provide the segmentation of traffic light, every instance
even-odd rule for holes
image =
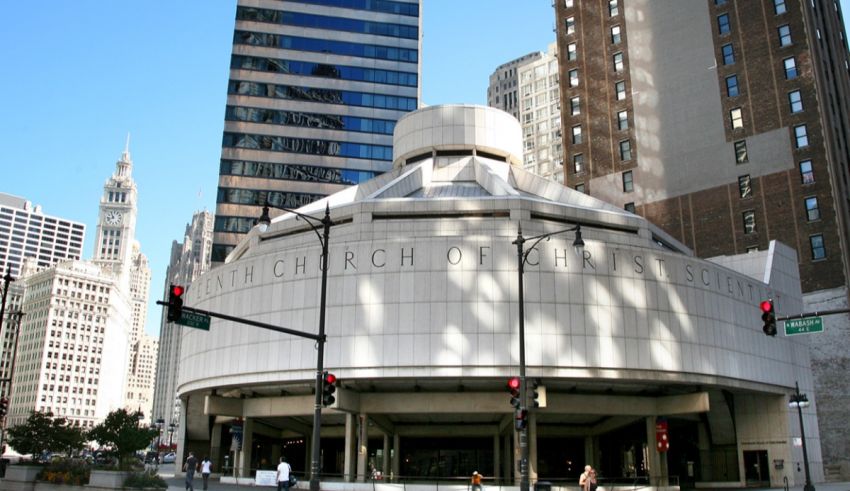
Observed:
[[[528,416],[528,411],[525,409],[517,409],[515,412],[515,430],[523,430],[527,428]]]
[[[515,409],[519,409],[521,405],[520,394],[520,389],[521,383],[519,377],[513,377],[508,380],[507,387],[511,395],[510,403]]]
[[[6,397],[2,397],[1,399],[0,397],[0,418],[4,418],[6,416],[8,408],[9,401]]]
[[[763,313],[762,316],[763,324],[763,332],[769,336],[776,336],[777,332],[776,325],[776,318],[774,308],[773,300],[769,299],[761,302],[760,307]]]
[[[183,286],[171,284],[169,291],[169,298],[167,316],[167,320],[170,322],[175,322],[180,320],[182,316],[182,311],[183,303],[182,296],[186,290]]]
[[[532,380],[528,383],[529,389],[529,396],[531,400],[529,407],[538,408],[540,407],[540,403],[539,398],[540,393],[538,390],[539,382],[536,380]]]
[[[335,375],[325,371],[323,373],[322,396],[322,404],[326,407],[332,405],[335,401],[334,393],[336,389],[334,385],[337,379]]]

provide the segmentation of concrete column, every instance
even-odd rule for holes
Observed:
[[[306,435],[302,435],[305,442],[305,450],[304,461],[305,463],[304,474],[302,477],[305,481],[309,479],[308,473],[310,472],[310,468],[312,456],[312,437],[308,434],[304,434]],[[321,464],[320,466],[320,475],[321,473]]]
[[[646,418],[646,439],[649,459],[648,466],[649,466],[650,486],[666,486],[668,482],[667,453],[658,453],[656,447],[656,416],[650,416]]]
[[[381,471],[384,475],[388,474],[389,466],[390,442],[390,438],[389,434],[385,433],[383,437],[383,458],[381,464]]]
[[[237,477],[250,477],[251,464],[252,458],[253,436],[253,419],[246,417],[243,422],[243,433],[242,448],[238,455],[240,455],[238,469]]]
[[[368,457],[368,414],[360,414],[358,417],[358,437],[357,460],[357,482],[366,482],[368,475],[367,461]]]
[[[529,415],[528,427],[529,461],[529,480],[531,484],[537,481],[537,460],[538,456],[537,449],[537,443],[536,412],[530,410]]]
[[[502,437],[503,449],[503,454],[504,459],[503,466],[504,477],[507,483],[511,480],[514,475],[513,470],[514,461],[513,454],[513,432],[510,432]]]
[[[355,415],[350,413],[346,413],[345,418],[345,437],[344,476],[344,480],[347,482],[353,482],[354,478],[356,441],[356,426]]]
[[[400,437],[399,433],[394,433],[393,438],[393,447],[392,464],[392,468],[391,473],[393,477],[398,476],[400,471],[400,460],[401,456]]]
[[[501,460],[500,435],[496,434],[493,438],[494,469],[492,474],[494,478],[498,481],[500,479],[501,469]]]
[[[214,466],[213,469],[220,473],[222,468],[223,460],[221,445],[222,437],[222,424],[213,424],[211,433],[210,452],[209,457]]]

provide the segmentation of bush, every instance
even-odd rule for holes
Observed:
[[[38,474],[37,479],[43,481],[55,484],[82,485],[88,484],[90,475],[89,467],[85,461],[68,459],[69,460],[59,460],[49,464]]]
[[[155,488],[166,489],[168,486],[166,482],[152,470],[149,471],[141,472],[131,474],[124,480],[124,488]]]

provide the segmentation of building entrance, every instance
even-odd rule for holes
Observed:
[[[767,450],[756,450],[754,451],[744,451],[743,453],[745,472],[745,477],[747,486],[762,487],[769,487],[770,481]]]
[[[459,477],[467,478],[476,470],[486,475],[494,470],[493,438],[405,438],[402,442],[400,467],[401,477],[410,478],[440,478]]]

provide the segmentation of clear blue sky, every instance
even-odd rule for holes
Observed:
[[[146,331],[158,336],[160,311],[153,301],[161,297],[172,240],[180,240],[193,211],[214,208],[236,0],[49,0],[41,2],[8,2],[3,5],[1,98],[0,137],[0,191],[22,197],[42,206],[45,213],[83,222],[88,226],[83,258],[91,258],[100,193],[123,149],[126,133],[131,133],[131,151],[139,194],[137,237],[152,267],[151,299]],[[423,102],[430,104],[457,102],[485,104],[488,75],[500,64],[527,53],[542,50],[554,39],[551,0],[424,0]]]
[[[48,0],[40,2],[6,2],[3,6],[3,27],[0,32],[4,70],[0,82],[2,116],[0,120],[0,191],[20,196],[42,205],[45,213],[87,223],[84,258],[90,257],[103,181],[112,173],[129,131],[139,193],[138,239],[151,264],[153,274],[147,332],[158,336],[160,312],[154,301],[161,296],[172,240],[182,240],[183,231],[193,212],[205,208],[214,211],[218,166],[236,0]],[[552,0],[423,0],[423,103],[486,103],[487,78],[497,65],[533,51],[543,51],[554,38]],[[840,0],[844,12],[850,11],[850,0]]]

